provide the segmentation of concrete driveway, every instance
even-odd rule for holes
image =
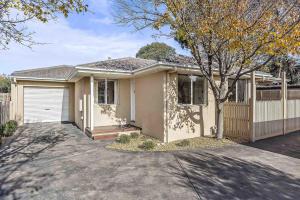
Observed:
[[[235,145],[213,150],[202,150],[191,152],[153,153],[134,153],[118,152],[105,149],[109,141],[93,141],[88,138],[72,124],[40,123],[19,128],[15,139],[9,144],[0,149],[0,199],[110,199],[114,200],[123,199],[202,199],[297,199],[300,195],[300,160],[294,157],[288,156],[243,145]]]

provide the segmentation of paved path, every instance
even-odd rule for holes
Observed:
[[[110,199],[115,200],[122,199],[183,199],[187,200],[198,199],[297,199],[300,195],[300,159],[242,145],[230,146],[220,149],[190,152],[160,153],[130,153],[108,150],[104,148],[110,141],[92,141],[74,126],[70,124],[40,123],[19,128],[15,139],[10,145],[0,148],[0,199]]]

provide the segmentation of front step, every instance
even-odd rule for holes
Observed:
[[[116,139],[119,135],[116,133],[112,133],[114,134],[94,134],[92,137],[93,140],[111,140]]]
[[[93,131],[92,131],[88,128],[85,129],[86,134],[94,140],[110,140],[115,139],[119,136],[123,134],[125,134],[129,135],[133,132],[138,132],[139,134],[141,133],[141,129],[140,128],[128,125],[126,126],[121,127],[117,126],[111,126],[95,127]]]

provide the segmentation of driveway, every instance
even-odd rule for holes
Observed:
[[[288,156],[243,145],[234,145],[212,150],[202,150],[190,152],[156,153],[134,153],[118,152],[105,149],[105,146],[111,141],[93,141],[88,138],[72,124],[41,123],[37,124],[24,126],[19,128],[15,139],[9,144],[0,150],[0,199],[110,199],[114,200],[123,199],[184,199],[188,200],[197,199],[297,199],[300,195],[300,160],[294,157]]]

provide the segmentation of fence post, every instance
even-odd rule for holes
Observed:
[[[251,92],[250,109],[250,138],[251,142],[255,142],[255,111],[256,95],[256,85],[255,76],[255,72],[254,70],[251,74]]]
[[[283,71],[281,77],[281,97],[282,111],[283,127],[283,135],[287,134],[286,133],[286,126],[287,110],[287,86],[286,77],[286,73],[287,72]]]

